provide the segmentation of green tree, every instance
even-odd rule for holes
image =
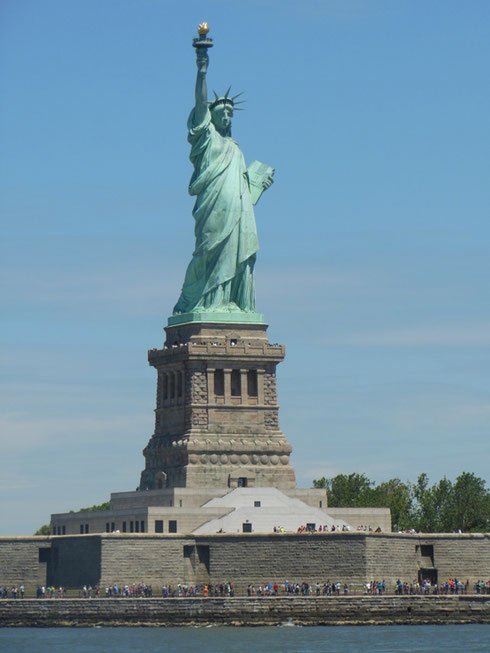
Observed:
[[[466,532],[488,532],[490,528],[490,491],[485,488],[485,481],[472,473],[464,472],[453,483],[445,477],[430,487],[427,474],[421,474],[413,487],[413,493],[415,501],[414,512],[414,527],[418,530],[424,532],[449,532],[459,530]]]
[[[456,480],[453,486],[452,517],[454,530],[460,529],[466,532],[488,532],[490,524],[490,490],[485,488],[485,481],[471,473],[463,472]]]
[[[323,478],[313,481],[314,488],[326,488],[328,495],[328,505],[335,507],[389,507],[391,512],[393,530],[404,530],[412,527],[421,532],[448,532],[460,530],[464,532],[490,532],[490,490],[485,487],[485,481],[469,472],[463,472],[454,483],[444,477],[430,487],[427,473],[420,474],[415,484],[406,483],[396,478],[377,485],[364,474],[340,474],[332,478]]]
[[[418,530],[422,530],[427,531],[427,525],[435,523],[435,513],[433,509],[430,493],[428,476],[425,472],[420,474],[416,482],[413,487],[413,492],[416,505],[415,503],[414,527]]]
[[[108,501],[101,504],[90,506],[92,507],[87,507],[79,509],[79,512],[99,511],[108,510],[110,509],[110,502]],[[43,524],[35,533],[35,535],[50,535],[50,528],[49,524]],[[75,512],[72,510],[68,512]]]
[[[414,487],[414,494],[416,501],[416,505],[414,513],[414,526],[417,530],[425,532],[445,532],[453,530],[453,487],[451,482],[445,476],[431,487],[429,487],[427,474],[423,473],[418,477],[417,482]]]
[[[375,482],[371,481],[365,474],[352,473],[348,475],[340,474],[332,478],[323,478],[313,481],[314,488],[327,488],[328,505],[332,507],[387,507],[391,509],[392,525],[393,530],[405,529],[412,526],[413,514],[413,498],[411,485],[395,478],[376,486]]]
[[[413,526],[413,491],[410,483],[404,483],[399,478],[394,478],[380,484],[380,485],[372,487],[363,499],[364,501],[363,506],[382,507],[389,507],[391,512],[392,530],[396,531],[400,530],[404,530]]]
[[[363,501],[366,494],[374,483],[363,474],[352,473],[348,475],[340,474],[332,478],[328,478],[322,477],[321,479],[313,481],[313,488],[327,488],[328,504],[333,507],[356,507],[364,505]]]
[[[91,506],[91,507],[80,508],[79,512],[98,511],[102,511],[109,510],[110,508],[110,502],[108,501],[101,504]]]

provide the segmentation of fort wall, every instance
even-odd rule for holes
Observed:
[[[85,584],[93,586],[144,582],[158,588],[163,584],[186,583],[190,585],[209,583],[214,584],[230,581],[243,590],[250,582],[256,585],[268,582],[323,582],[327,581],[347,583],[351,589],[360,589],[367,580],[385,579],[389,587],[398,579],[409,582],[418,579],[420,573],[440,583],[452,576],[471,583],[488,576],[490,568],[490,534],[374,534],[354,532],[296,534],[290,533],[193,535],[119,534],[0,538],[0,584],[34,586],[45,583],[80,589]]]
[[[28,583],[35,585],[46,582],[49,561],[51,560],[51,542],[53,538],[42,536],[32,536],[28,537],[0,537],[0,584],[19,585]]]

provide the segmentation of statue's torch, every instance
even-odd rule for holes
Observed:
[[[193,46],[196,50],[197,57],[198,59],[207,57],[207,50],[213,46],[213,42],[211,38],[207,37],[209,30],[207,22],[204,22],[198,25],[198,37],[193,39]]]

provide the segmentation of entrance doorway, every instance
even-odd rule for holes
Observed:
[[[436,568],[420,568],[418,574],[418,580],[420,584],[425,580],[429,580],[432,585],[437,585],[438,581],[438,572]]]

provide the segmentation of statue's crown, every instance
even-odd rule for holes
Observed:
[[[236,106],[239,104],[243,104],[244,100],[236,102],[236,98],[237,98],[243,94],[243,92],[229,98],[229,93],[231,89],[231,85],[223,96],[218,96],[216,92],[213,91],[215,98],[209,105],[210,112],[216,107],[220,105],[226,105],[230,106],[235,110],[242,110]]]

